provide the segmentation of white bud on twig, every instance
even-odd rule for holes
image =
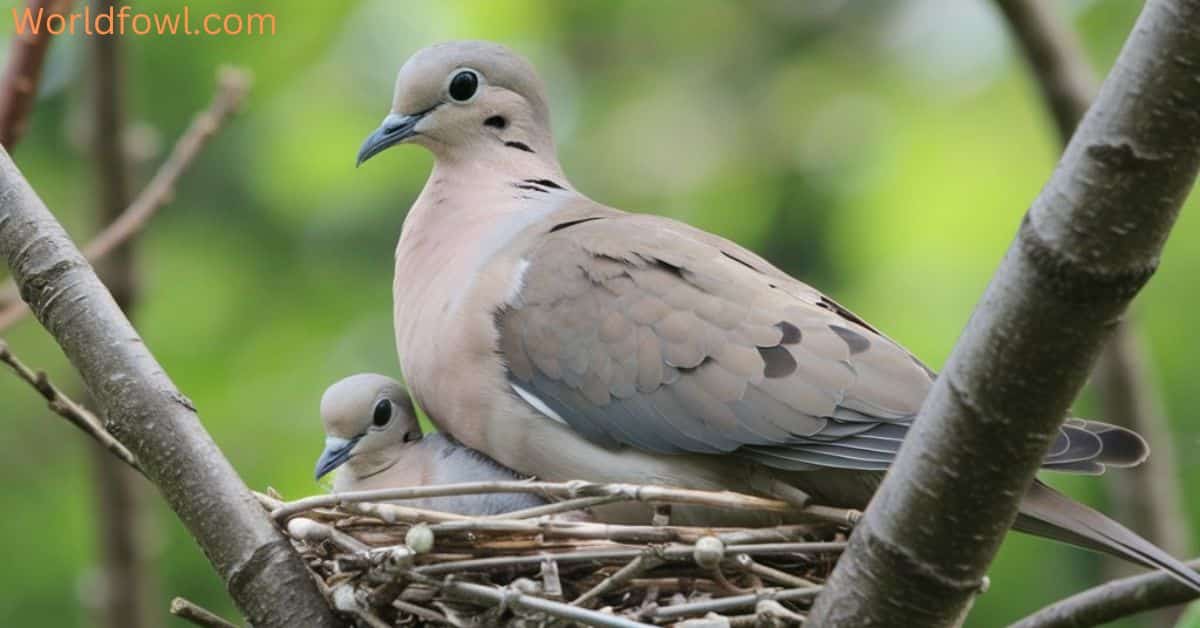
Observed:
[[[723,542],[715,536],[705,536],[697,540],[694,547],[693,556],[694,561],[701,567],[705,569],[712,569],[718,566],[724,557],[725,547]]]
[[[433,532],[428,525],[422,523],[412,526],[407,532],[405,536],[405,545],[416,554],[423,554],[431,551],[434,545],[435,537]]]

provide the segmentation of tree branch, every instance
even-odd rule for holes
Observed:
[[[171,614],[198,626],[209,628],[238,628],[234,625],[208,610],[182,597],[177,597],[172,600],[169,610]]]
[[[1082,628],[1104,624],[1138,613],[1189,602],[1197,597],[1196,592],[1164,572],[1152,572],[1109,582],[1082,592],[1048,606],[1014,624],[1009,628]],[[1200,559],[1187,563],[1189,567],[1200,569]]]
[[[809,616],[814,625],[955,625],[964,616],[1068,408],[1086,380],[1094,360],[1127,305],[1155,270],[1162,247],[1200,168],[1200,32],[1193,27],[1200,18],[1200,0],[1150,0],[1096,100],[1072,138],[1054,174],[1025,217],[1015,239],[924,404],[921,415],[851,539],[850,545]]]
[[[51,37],[48,31],[44,28],[37,32],[14,33],[7,63],[0,85],[0,144],[10,152],[27,130],[29,118],[40,80],[42,67]],[[25,9],[35,14],[39,12],[58,13],[66,6],[68,0],[28,0]]]
[[[1055,4],[1034,0],[995,0],[1028,62],[1063,143],[1069,142],[1076,127],[1087,111],[1095,93],[1093,72],[1087,62],[1075,33],[1055,14]]]
[[[1173,554],[1189,554],[1191,533],[1182,512],[1181,493],[1175,463],[1175,453],[1166,418],[1162,411],[1164,403],[1148,367],[1147,351],[1133,323],[1126,317],[1121,322],[1103,351],[1094,371],[1092,384],[1098,395],[1104,420],[1133,429],[1152,442],[1154,455],[1138,468],[1110,476],[1110,485],[1123,497],[1117,500],[1137,524],[1133,527],[1152,542]],[[1036,0],[997,0],[997,4],[1007,20],[1036,78],[1062,141],[1066,143],[1089,107],[1094,91],[1094,76],[1076,36],[1056,13],[1053,4]]]
[[[42,324],[54,336],[84,380],[105,417],[107,430],[128,447],[179,517],[199,543],[245,617],[255,626],[333,626],[337,623],[306,568],[285,537],[276,528],[201,425],[190,401],[175,387],[62,228],[4,151],[0,151],[0,253],[6,258],[23,295]]]
[[[44,372],[31,370],[13,353],[4,341],[0,339],[0,362],[9,366],[17,376],[28,384],[47,401],[50,409],[78,428],[120,460],[133,469],[142,472],[132,453],[106,431],[97,417],[64,394],[48,379]]]
[[[218,72],[217,88],[212,101],[206,110],[198,114],[174,146],[169,156],[137,198],[90,242],[82,250],[88,262],[96,262],[140,232],[160,209],[172,200],[175,186],[208,142],[240,108],[250,87],[251,79],[247,72],[233,68],[223,68]],[[15,285],[10,280],[0,292],[0,334],[24,318],[29,312],[28,307],[20,301]]]

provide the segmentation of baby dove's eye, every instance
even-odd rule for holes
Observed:
[[[479,79],[478,74],[472,70],[460,70],[451,79],[448,88],[448,93],[451,99],[461,103],[469,101],[476,93],[478,87]]]
[[[387,399],[382,399],[375,406],[372,419],[373,425],[377,427],[382,427],[388,424],[392,416],[392,405]]]

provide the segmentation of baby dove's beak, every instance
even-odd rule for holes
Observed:
[[[315,479],[319,480],[324,476],[346,462],[350,457],[351,451],[361,437],[347,439],[330,436],[325,440],[325,447],[317,462],[315,470]]]
[[[387,115],[379,127],[364,141],[358,153],[356,166],[360,165],[376,154],[415,135],[415,128],[419,121],[430,111],[425,111],[420,113],[407,115],[394,113]]]

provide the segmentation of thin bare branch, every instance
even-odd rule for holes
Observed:
[[[206,110],[198,114],[176,143],[170,154],[144,189],[122,214],[102,230],[82,251],[89,262],[96,262],[143,230],[160,209],[172,200],[177,183],[211,139],[241,107],[251,83],[250,75],[245,71],[232,68],[222,68],[218,73],[216,91],[212,101]],[[0,334],[29,314],[28,307],[20,301],[14,285],[10,280],[0,292],[0,304],[6,304],[0,312]]]
[[[665,620],[683,617],[689,615],[697,615],[710,612],[718,612],[754,606],[763,600],[782,601],[787,601],[808,599],[817,596],[822,590],[822,586],[780,590],[776,589],[766,589],[753,593],[710,600],[660,607],[654,614],[655,619]]]
[[[95,415],[60,391],[49,379],[44,372],[31,370],[13,353],[5,341],[0,338],[0,362],[7,364],[17,376],[28,384],[47,401],[51,410],[78,428],[119,459],[137,471],[142,472],[132,453],[105,430],[99,419]]]
[[[737,554],[734,559],[735,564],[740,568],[765,580],[769,580],[793,588],[804,588],[818,586],[817,584],[808,580],[756,562],[749,554]]]
[[[36,32],[29,30],[15,33],[11,41],[7,64],[0,84],[0,144],[11,152],[27,129],[51,36],[47,29],[43,28]],[[27,0],[24,10],[34,14],[59,13],[69,4],[69,0]],[[15,17],[19,12],[14,8],[13,13]]]
[[[563,619],[580,622],[584,625],[611,628],[646,628],[650,625],[613,615],[570,605],[522,593],[513,589],[504,589],[471,583],[457,581],[450,579],[438,585],[447,593],[460,599],[490,606],[504,606],[520,610],[543,613]]]
[[[537,564],[543,560],[544,556],[504,556],[499,557],[449,561],[416,568],[415,572],[430,576],[455,573],[460,571]],[[816,554],[839,553],[846,547],[844,542],[796,542],[791,543],[730,545],[724,549],[729,554],[763,555],[782,554]],[[556,553],[552,556],[560,563],[606,561],[627,561],[642,555],[645,550],[638,548],[623,548],[619,549],[587,550]],[[672,544],[657,549],[654,555],[665,560],[680,560],[693,558],[694,546],[690,544]]]
[[[201,627],[208,628],[238,628],[235,624],[229,622],[212,612],[182,597],[175,597],[170,604],[170,613],[175,616]]]
[[[1075,34],[1058,16],[1056,4],[1037,0],[996,0],[1033,72],[1046,104],[1053,117],[1058,132],[1063,143],[1067,142],[1090,105],[1095,93],[1095,78]]]
[[[571,605],[582,606],[588,605],[597,598],[626,584],[646,571],[653,569],[666,561],[651,550],[643,550],[640,554],[618,570],[572,601]]]
[[[1163,572],[1152,572],[1109,582],[1056,602],[1013,624],[1010,628],[1082,628],[1106,624],[1135,614],[1189,602],[1200,596],[1197,592]],[[1189,567],[1200,569],[1200,558],[1187,563]]]

